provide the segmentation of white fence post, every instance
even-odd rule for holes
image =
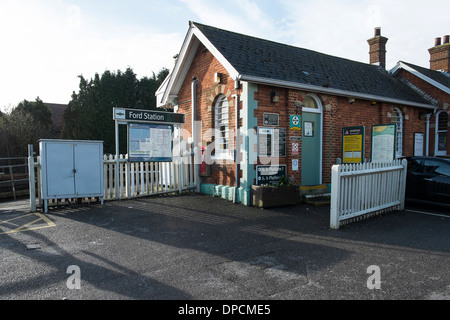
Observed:
[[[331,194],[332,192],[330,207],[330,227],[334,229],[339,229],[339,218],[340,196],[340,169],[341,169],[340,165],[334,165],[332,168],[332,179]]]
[[[400,191],[401,203],[400,210],[404,210],[405,206],[406,185],[407,171],[407,161],[408,160],[404,159],[402,161],[403,171],[402,169],[402,174],[400,177]]]

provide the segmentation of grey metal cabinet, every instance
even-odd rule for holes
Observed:
[[[45,212],[47,212],[47,200],[52,199],[99,197],[103,201],[104,194],[103,177],[103,141],[58,140],[39,140],[40,153],[41,173],[41,189],[42,199],[44,200]]]

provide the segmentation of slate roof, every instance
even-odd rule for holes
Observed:
[[[421,104],[430,105],[423,97],[401,81],[390,74],[385,70],[377,66],[354,61],[284,44],[232,32],[193,22],[193,23],[236,70],[240,75],[259,77],[273,80],[293,82],[308,85],[364,94],[401,100]]]
[[[407,62],[401,61],[399,61],[407,65],[425,76],[439,83],[448,88],[450,88],[450,76],[447,74],[440,71],[431,70],[426,68],[421,67]]]

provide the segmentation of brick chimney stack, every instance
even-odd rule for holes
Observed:
[[[430,57],[430,70],[442,70],[449,74],[450,58],[450,36],[446,34],[443,38],[443,43],[441,43],[441,37],[435,39],[435,46],[429,49]]]
[[[370,48],[369,55],[370,53],[370,64],[377,65],[378,65],[385,69],[386,67],[386,44],[388,40],[388,38],[381,36],[381,28],[380,27],[376,28],[375,27],[375,32],[374,37],[368,40],[368,41]]]

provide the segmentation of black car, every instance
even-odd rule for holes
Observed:
[[[450,205],[450,159],[439,158],[435,157],[407,157],[408,165],[407,171],[406,194],[407,199],[436,202]]]

